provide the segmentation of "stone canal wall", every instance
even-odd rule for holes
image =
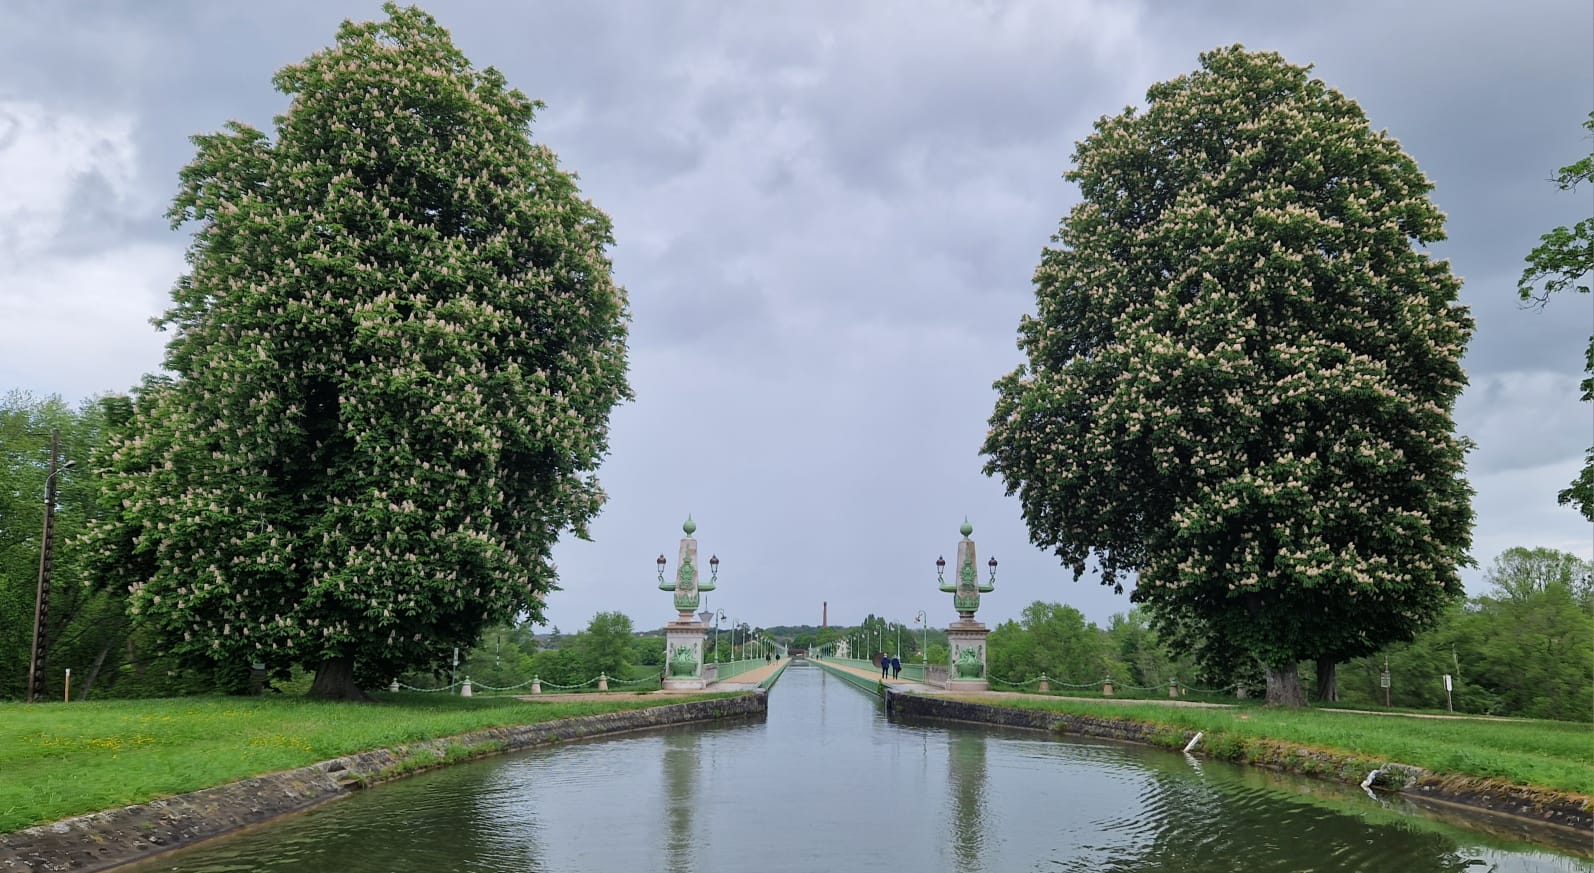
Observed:
[[[1509,818],[1536,830],[1532,838],[1586,850],[1590,835],[1594,835],[1594,799],[1473,778],[1446,777],[1409,765],[1303,747],[1298,744],[1251,737],[1208,736],[1196,748],[1204,756],[1357,785],[1377,770],[1372,786],[1428,807],[1445,806],[1471,817]],[[1194,735],[1188,731],[1131,720],[1009,707],[890,689],[885,696],[887,709],[892,714],[1014,727],[1134,742],[1176,750],[1184,749]],[[1506,824],[1486,829],[1520,836],[1523,829]]]
[[[459,761],[566,741],[686,723],[767,715],[767,696],[761,691],[736,696],[566,719],[538,724],[492,728],[452,737],[351,755],[289,771],[285,771],[147,803],[76,817],[0,836],[0,872],[104,871],[297,812],[368,786]]]

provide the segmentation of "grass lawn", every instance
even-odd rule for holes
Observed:
[[[44,704],[0,703],[0,834],[83,813],[110,809],[309,764],[347,754],[458,734],[495,726],[527,724],[598,713],[644,708],[694,699],[616,695],[569,702],[525,702],[509,698],[466,698],[444,695],[382,693],[374,704],[332,703],[280,697],[207,697]]]
[[[1594,729],[1587,723],[1518,719],[1433,718],[1373,714],[1314,708],[1292,710],[1251,705],[1220,708],[1175,707],[1146,704],[1079,701],[1040,697],[1003,700],[1002,705],[1129,719],[1182,729],[1205,731],[1210,737],[1265,738],[1421,767],[1437,774],[1488,778],[1594,797]]]

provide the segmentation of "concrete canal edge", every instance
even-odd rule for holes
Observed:
[[[369,751],[134,806],[80,816],[0,835],[0,871],[39,873],[101,871],[146,860],[162,853],[219,837],[324,803],[365,787],[453,763],[527,748],[672,725],[767,715],[767,695],[757,690],[735,696],[572,718],[536,724],[499,727],[387,749]]]
[[[1586,851],[1594,826],[1594,799],[1480,779],[1441,776],[1417,767],[1377,759],[1334,753],[1276,740],[1208,736],[1198,749],[1204,756],[1360,786],[1370,773],[1378,771],[1371,787],[1392,792],[1431,808],[1436,805],[1462,811],[1467,818],[1481,823],[1504,817],[1531,826],[1539,838]],[[907,716],[997,725],[1126,741],[1181,751],[1195,735],[1188,731],[1138,721],[996,705],[887,688],[885,699],[888,712]],[[1485,829],[1519,833],[1521,829],[1508,826]]]

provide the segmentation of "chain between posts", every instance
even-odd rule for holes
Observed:
[[[1205,689],[1179,683],[1175,680],[1149,686],[1137,686],[1118,683],[1108,677],[1093,683],[1077,684],[1067,683],[1050,677],[1045,674],[1018,682],[1011,682],[990,676],[990,682],[1016,688],[1032,685],[1045,681],[1054,686],[1082,689],[1095,688],[1111,683],[1115,688],[1140,691],[1155,691],[1175,687],[1190,692],[1216,694],[1231,692],[1243,686],[1239,682],[1217,689]]]
[[[536,676],[522,682],[507,686],[493,686],[469,679],[459,680],[437,688],[423,688],[396,681],[393,684],[404,690],[427,693],[450,691],[469,683],[473,688],[490,691],[512,691],[538,683],[542,686],[562,690],[574,690],[596,685],[602,678],[615,685],[635,686],[660,680],[663,675],[662,671],[640,678],[625,680],[600,675],[585,682],[573,685],[562,685],[541,680]]]

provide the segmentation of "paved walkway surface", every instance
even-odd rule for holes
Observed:
[[[778,670],[790,663],[791,658],[784,658],[771,661],[750,671],[741,673],[710,685],[705,690],[710,692],[717,691],[743,690],[755,688]]]
[[[901,678],[881,677],[881,671],[877,668],[865,668],[828,660],[823,662],[827,668],[842,670],[863,677],[884,682],[888,687],[911,691],[918,693],[937,693],[942,690],[915,680]]]

